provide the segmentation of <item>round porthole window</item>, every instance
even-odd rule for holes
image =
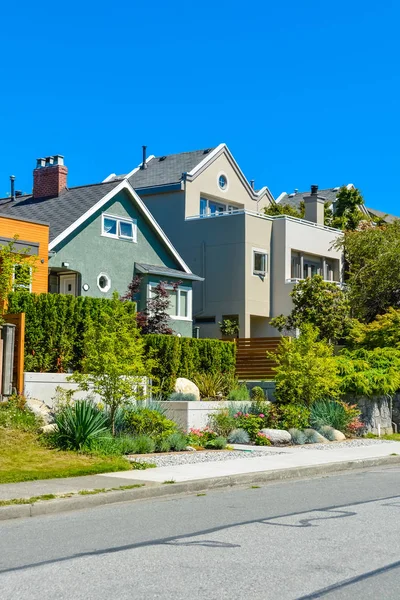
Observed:
[[[219,187],[223,190],[227,188],[227,184],[228,184],[226,176],[224,174],[220,174],[218,180]]]
[[[97,285],[101,292],[105,293],[109,291],[111,286],[111,281],[108,275],[104,273],[100,273],[97,278]]]

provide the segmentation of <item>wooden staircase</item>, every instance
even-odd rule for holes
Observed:
[[[236,374],[239,379],[246,380],[274,379],[274,373],[273,368],[275,365],[275,361],[266,357],[267,352],[276,352],[280,342],[281,338],[277,337],[264,337],[262,338],[238,338],[236,341],[237,346],[236,363]]]

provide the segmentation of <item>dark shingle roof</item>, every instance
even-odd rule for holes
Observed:
[[[209,149],[168,155],[164,157],[156,157],[147,162],[147,169],[140,169],[133,174],[128,180],[135,189],[171,184],[180,182],[182,177],[182,173],[189,172],[205,158],[213,148]]]
[[[160,275],[161,276],[178,277],[182,279],[187,279],[199,281],[204,281],[204,279],[198,276],[191,273],[186,273],[179,270],[173,269],[167,267],[156,265],[151,265],[143,263],[135,263],[135,268],[138,272],[146,274]]]
[[[388,223],[392,223],[400,218],[400,217],[395,216],[376,209],[372,209],[368,207],[367,209],[371,216],[373,217],[375,216],[383,220]]]
[[[67,189],[61,192],[59,196],[45,199],[38,198],[34,199],[31,195],[18,198],[14,201],[8,199],[0,201],[0,214],[18,217],[23,219],[41,221],[50,224],[50,241],[53,240],[100,200],[115,187],[120,183],[116,181],[110,182],[76,187]]]
[[[287,204],[299,209],[300,202],[304,200],[305,197],[310,196],[310,190],[305,192],[298,192],[291,194],[285,194],[280,200],[279,204]],[[322,190],[318,190],[318,196],[326,199],[326,201],[335,202],[337,194],[340,188],[336,187]]]

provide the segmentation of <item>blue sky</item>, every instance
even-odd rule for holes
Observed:
[[[2,8],[0,47],[2,92],[0,98],[0,134],[3,150],[0,165],[0,197],[9,191],[9,174],[17,175],[17,188],[29,193],[32,186],[32,171],[37,157],[59,153],[65,155],[70,186],[100,181],[111,172],[124,173],[141,162],[141,145],[146,143],[150,154],[166,154],[214,146],[226,142],[248,178],[256,180],[256,187],[267,185],[276,198],[281,191],[307,190],[312,182],[323,188],[351,182],[361,189],[368,205],[398,214],[398,168],[400,156],[399,94],[400,90],[398,31],[400,4],[393,1],[349,0],[345,1],[289,0],[280,3],[250,0],[245,3],[205,0],[200,3],[178,1],[128,2],[80,1],[37,3],[23,1]]]

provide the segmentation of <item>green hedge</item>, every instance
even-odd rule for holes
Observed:
[[[16,292],[9,295],[8,312],[13,313],[25,312],[26,316],[25,341],[25,370],[36,372],[67,372],[71,370],[81,370],[81,365],[83,349],[83,337],[89,318],[95,321],[101,320],[103,314],[112,310],[112,300],[57,294],[33,294],[25,292]],[[126,310],[132,313],[132,319],[135,311],[135,303],[125,302]]]
[[[236,359],[236,343],[210,339],[201,339],[151,334],[144,336],[146,355],[155,359],[157,365],[155,375],[163,392],[168,393],[172,391],[176,377],[185,377],[191,380],[196,373],[205,372],[219,372],[234,376]]]

